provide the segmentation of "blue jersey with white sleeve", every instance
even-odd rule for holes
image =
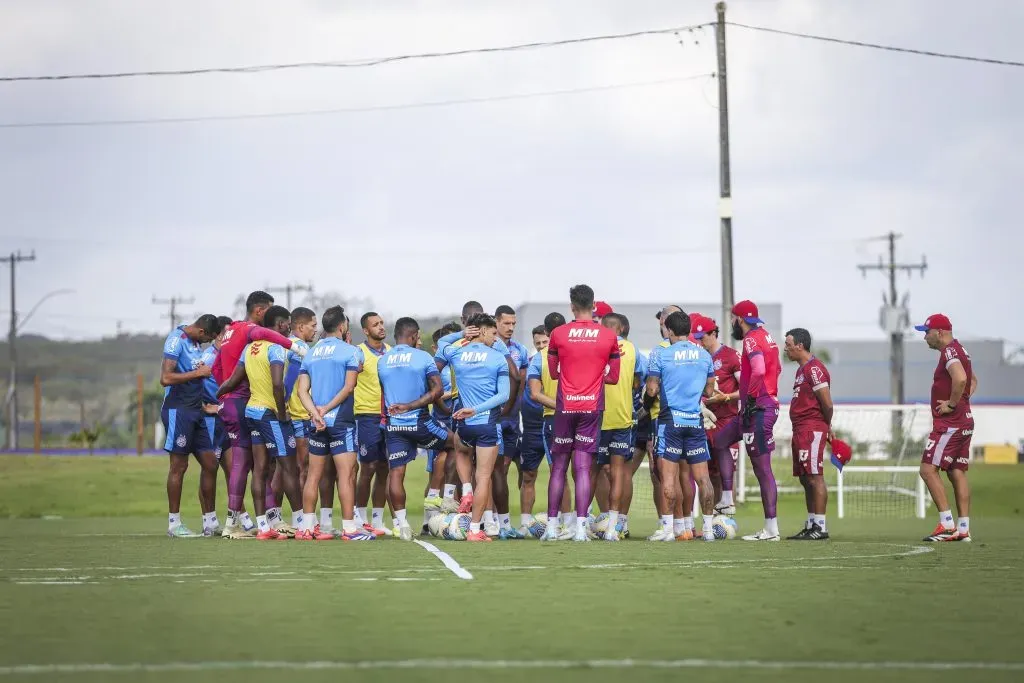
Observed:
[[[660,378],[660,391],[661,409],[658,418],[659,422],[671,423],[676,426],[699,427],[703,425],[701,414],[701,398],[708,379],[714,377],[713,361],[709,353],[701,347],[687,340],[682,340],[667,347],[658,348],[651,352],[648,375]]]
[[[498,340],[492,348],[480,342],[473,342],[461,347],[449,345],[442,354],[441,363],[451,365],[454,374],[458,379],[460,396],[463,407],[476,409],[476,414],[463,421],[468,425],[497,424],[500,420],[500,407],[508,400],[510,389],[508,365],[503,352],[497,348]]]
[[[163,359],[175,361],[174,373],[186,373],[195,370],[202,362],[203,351],[198,343],[190,340],[184,330],[184,326],[180,326],[166,336],[163,348]],[[203,380],[197,378],[184,383],[166,387],[164,396],[163,407],[173,408],[201,409],[204,386]]]
[[[314,404],[320,406],[327,405],[344,386],[349,372],[359,372],[363,362],[363,355],[360,349],[335,337],[326,337],[315,344],[307,353],[302,363],[300,374],[307,374],[310,379],[310,394]],[[324,415],[324,420],[328,427],[341,422],[354,422],[354,391],[341,405]]]
[[[418,399],[427,392],[430,377],[439,375],[434,359],[429,353],[402,343],[389,349],[377,362],[377,371],[386,408],[396,404],[408,404]],[[387,415],[388,425],[414,426],[428,414],[427,406],[397,415]]]

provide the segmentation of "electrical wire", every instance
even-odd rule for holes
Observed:
[[[1013,67],[1024,67],[1024,62],[981,57],[924,50],[824,36],[727,21],[727,25],[739,28],[788,36],[837,44],[931,57]]]

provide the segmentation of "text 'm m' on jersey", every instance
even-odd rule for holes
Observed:
[[[460,399],[463,407],[472,408],[489,403],[498,393],[498,386],[503,376],[506,387],[509,381],[509,369],[504,353],[496,348],[498,341],[493,348],[475,341],[463,346],[449,345],[443,353],[442,362],[451,365],[453,378],[458,376]],[[464,421],[466,425],[495,424],[500,421],[500,406],[486,410],[480,411]]]
[[[386,408],[398,404],[408,404],[418,399],[427,392],[430,376],[439,374],[433,357],[428,353],[401,343],[391,348],[378,358],[376,368],[384,402]],[[394,426],[414,426],[428,414],[428,407],[423,407],[397,415],[387,415],[388,424]]]
[[[591,412],[603,410],[605,398],[603,387],[605,374],[609,364],[619,362],[619,350],[617,336],[612,330],[591,321],[573,321],[552,331],[547,349],[549,366],[557,367],[558,385],[556,396],[556,411],[561,412]]]
[[[327,337],[316,343],[307,353],[303,361],[300,373],[310,376],[310,394],[314,404],[320,406],[328,404],[345,385],[347,376],[350,371],[360,372],[362,365],[362,352],[357,348],[335,337]],[[350,395],[341,405],[324,415],[324,421],[329,426],[344,422],[354,422],[354,396]]]
[[[660,378],[660,413],[657,417],[660,422],[671,423],[677,426],[699,427],[703,425],[701,411],[701,397],[709,379],[714,377],[713,361],[709,353],[701,347],[687,340],[682,340],[667,347],[658,347],[651,354],[648,375]]]

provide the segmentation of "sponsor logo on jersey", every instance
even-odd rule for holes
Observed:
[[[585,329],[575,328],[568,331],[568,337],[571,338],[596,339],[599,335],[600,329]]]
[[[567,395],[565,398],[566,401],[574,402],[583,401],[593,401],[597,399],[597,395]]]

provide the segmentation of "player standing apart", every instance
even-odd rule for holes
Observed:
[[[430,450],[446,450],[450,448],[452,439],[446,427],[437,422],[428,412],[428,407],[441,396],[443,389],[440,374],[431,355],[417,348],[420,341],[420,327],[415,319],[404,317],[396,321],[394,332],[395,345],[380,358],[377,367],[386,413],[386,440],[389,471],[388,492],[401,540],[412,540],[413,532],[407,520],[405,480],[406,466],[415,460],[419,448]]]
[[[951,323],[946,315],[936,314],[928,317],[923,325],[915,326],[916,330],[925,332],[925,341],[929,347],[940,352],[940,357],[933,376],[930,401],[933,425],[922,460],[920,472],[939,513],[939,523],[931,535],[922,540],[932,542],[971,541],[969,523],[970,491],[967,476],[971,443],[974,427],[970,398],[977,389],[977,378],[973,373],[970,356],[957,339],[953,337]],[[952,485],[959,519],[954,523],[939,471],[945,471]]]
[[[811,354],[811,334],[805,329],[797,328],[786,332],[784,348],[787,358],[800,364],[795,376],[790,412],[793,432],[792,443],[793,475],[798,477],[805,492],[808,516],[804,529],[786,540],[828,540],[826,510],[828,493],[823,471],[825,444],[832,441],[831,423],[833,415],[833,406],[830,390],[830,376],[823,363]]]
[[[779,413],[778,392],[778,379],[781,369],[778,347],[771,335],[764,327],[756,305],[750,301],[741,301],[732,308],[732,336],[743,343],[739,394],[741,415],[728,421],[714,433],[715,447],[733,443],[742,437],[758,481],[765,520],[763,529],[755,534],[742,537],[748,541],[779,541],[777,516],[777,485],[771,466],[771,456],[775,448],[773,429]]]
[[[363,368],[358,377],[354,399],[359,469],[356,497],[357,514],[365,529],[379,536],[389,533],[384,523],[384,513],[388,475],[388,466],[381,412],[381,392],[377,370],[378,359],[390,348],[384,341],[386,334],[385,324],[381,316],[373,311],[361,315],[360,322],[366,341],[358,346],[363,356]],[[372,517],[367,516],[367,507],[372,498]]]
[[[718,443],[714,437],[715,432],[728,421],[738,416],[739,390],[739,379],[741,367],[740,354],[733,348],[720,342],[720,331],[716,321],[705,316],[694,325],[691,335],[712,355],[716,378],[716,390],[712,396],[706,399],[705,404],[715,416],[718,426],[707,435],[712,446],[712,461],[718,468],[721,491],[716,490],[716,514],[734,515],[736,511],[734,497],[735,472],[739,455],[739,441],[730,444]],[[712,484],[717,482],[712,474]]]
[[[466,541],[490,541],[490,537],[480,528],[484,510],[490,500],[492,473],[500,450],[502,434],[500,422],[502,406],[508,401],[510,394],[509,366],[504,353],[495,348],[497,340],[496,322],[491,316],[481,314],[472,319],[480,334],[476,340],[461,347],[451,344],[440,352],[439,366],[452,364],[454,376],[458,378],[461,407],[453,416],[461,440],[467,447],[475,449],[475,488],[465,483],[460,512],[472,505],[471,527]],[[460,480],[467,483],[472,476],[473,464],[468,452],[461,449],[457,455]]]
[[[211,368],[203,364],[201,344],[209,342],[216,336],[218,328],[217,317],[206,313],[189,325],[179,326],[168,335],[164,343],[160,382],[166,390],[160,412],[166,435],[164,449],[169,455],[169,468],[167,482],[168,510],[168,536],[175,538],[199,537],[181,522],[180,505],[183,478],[188,466],[188,454],[195,454],[202,468],[199,496],[203,517],[204,529],[217,527],[216,513],[213,508],[216,486],[217,460],[205,422],[202,402],[203,392],[203,380],[211,374]]]
[[[712,359],[708,352],[688,339],[690,332],[690,320],[686,314],[676,311],[662,319],[668,334],[669,347],[657,347],[651,354],[644,403],[647,408],[653,406],[655,395],[660,396],[660,411],[656,418],[657,448],[663,488],[666,504],[672,507],[679,492],[675,484],[679,479],[679,465],[682,460],[690,465],[697,484],[703,518],[703,537],[706,542],[715,540],[712,525],[714,501],[707,465],[710,458],[701,407],[701,398],[713,395],[715,379]],[[686,517],[693,515],[692,510],[683,510]]]
[[[594,292],[589,286],[581,284],[570,288],[570,304],[575,320],[552,331],[548,349],[548,368],[553,378],[558,380],[553,428],[552,471],[548,494],[548,522],[544,540],[553,541],[558,539],[557,515],[566,482],[570,458],[573,466],[577,523],[574,541],[587,542],[587,519],[591,498],[590,472],[593,456],[599,446],[604,397],[603,384],[617,384],[620,368],[618,341],[614,332],[593,322]]]
[[[333,536],[316,527],[314,513],[327,458],[332,458],[335,466],[342,521],[342,541],[374,541],[378,536],[364,530],[356,523],[354,511],[355,493],[353,476],[356,463],[356,428],[353,406],[353,395],[363,362],[362,351],[344,340],[348,332],[348,320],[341,306],[333,306],[324,312],[321,319],[322,337],[308,352],[303,362],[297,384],[300,400],[311,417],[308,435],[310,454],[306,483],[303,492],[303,526],[296,538],[300,540],[328,540]]]

